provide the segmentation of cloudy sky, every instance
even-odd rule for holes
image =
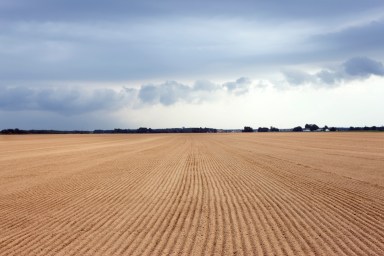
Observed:
[[[75,0],[0,0],[0,128],[45,129],[101,129],[149,127],[156,128],[190,126],[224,128],[241,128],[246,125],[254,127],[264,126],[291,127],[308,123],[332,126],[384,125],[384,2],[380,0],[351,1],[347,0],[329,1],[315,1],[295,0],[290,1],[220,0],[205,1],[155,0],[127,1]]]

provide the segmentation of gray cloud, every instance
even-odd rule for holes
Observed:
[[[150,79],[160,79],[164,77],[183,76],[198,77],[205,73],[221,73],[223,63],[228,63],[227,70],[234,64],[230,64],[235,49],[231,49],[234,39],[223,30],[237,30],[237,24],[228,25],[219,21],[201,21],[184,19],[179,21],[168,20],[155,22],[134,23],[103,23],[95,25],[84,23],[58,23],[50,22],[46,23],[26,22],[4,25],[4,29],[0,31],[0,79],[8,81],[17,80],[35,81],[42,80],[84,80],[111,81]]]
[[[228,91],[237,95],[240,95],[248,92],[252,82],[249,78],[243,77],[240,78],[236,80],[236,81],[224,83],[223,85]]]
[[[116,1],[112,4],[101,0],[91,1],[58,1],[38,0],[34,1],[20,0],[3,0],[0,7],[0,79],[6,81],[23,80],[27,81],[56,80],[91,80],[95,81],[160,80],[167,78],[185,78],[189,80],[199,77],[213,77],[221,79],[223,74],[236,77],[248,71],[259,72],[279,70],[283,65],[314,63],[321,61],[333,61],[350,57],[352,53],[363,56],[375,52],[380,52],[383,44],[383,21],[378,21],[330,33],[325,28],[318,32],[319,27],[326,28],[365,16],[372,20],[379,20],[377,13],[384,8],[384,2],[377,0],[358,1],[351,4],[348,0],[336,1],[319,1],[315,3],[299,0],[287,2],[263,1],[241,1],[240,3],[228,0],[220,1],[179,1],[173,0],[159,1]]]
[[[76,115],[100,111],[112,112],[124,108],[138,107],[143,106],[160,104],[165,106],[169,106],[179,102],[186,103],[200,103],[205,101],[214,99],[217,93],[227,93],[238,95],[247,93],[252,83],[250,79],[242,77],[233,82],[229,82],[222,84],[216,84],[207,80],[199,80],[191,85],[187,85],[176,81],[168,81],[158,84],[147,84],[143,85],[138,88],[129,88],[125,87],[117,89],[103,88],[88,88],[83,86],[77,87],[72,86],[62,87],[57,86],[53,87],[41,86],[0,86],[0,111],[44,111],[62,114],[63,115]]]
[[[283,71],[284,76],[287,82],[291,85],[295,86],[309,84],[318,86],[325,85],[337,86],[344,81],[349,81],[359,79],[364,79],[368,78],[372,75],[380,76],[384,76],[384,67],[382,63],[378,61],[371,59],[367,57],[354,57],[333,68],[323,69],[318,72],[313,74],[298,70],[293,70]]]
[[[193,86],[194,90],[201,91],[213,92],[217,90],[220,90],[221,86],[210,81],[206,80],[197,80]]]
[[[107,2],[100,0],[88,1],[86,0],[81,2],[72,0],[62,1],[56,0],[34,0],[33,2],[26,0],[3,0],[0,6],[0,15],[9,19],[18,19],[22,18],[30,20],[98,20],[103,19],[112,20],[127,19],[170,16],[202,16],[223,15],[231,17],[238,16],[252,17],[259,16],[264,19],[286,19],[293,18],[330,19],[344,15],[348,15],[369,10],[375,8],[382,7],[382,1],[378,0],[371,0],[359,1],[352,4],[347,0],[332,1],[326,0],[314,2],[310,2],[303,0],[296,0],[288,2],[282,1],[260,1],[244,0],[240,2],[236,2],[229,0],[220,0],[205,1],[201,0],[191,1],[164,0],[160,2],[152,0],[132,1],[116,0],[112,3]]]
[[[322,53],[327,52],[333,55],[339,56],[344,54],[349,55],[353,53],[355,54],[367,54],[379,51],[381,51],[382,47],[384,44],[384,20],[375,20],[367,23],[348,27],[338,31],[334,32],[317,35],[310,38],[311,43],[318,44],[322,49]]]
[[[8,87],[0,88],[0,110],[11,111],[23,111],[27,110],[42,111],[46,111],[58,113],[66,115],[72,115],[90,112],[101,111],[109,111],[119,109],[125,105],[131,97],[126,90],[117,91],[110,89],[87,89],[65,88],[42,88]]]
[[[233,82],[227,82],[221,85],[205,80],[198,80],[191,86],[186,85],[175,81],[168,81],[164,83],[156,85],[150,84],[141,86],[138,92],[138,97],[141,102],[145,104],[161,104],[167,106],[180,102],[193,103],[197,103],[208,100],[213,98],[216,93],[223,92],[228,92],[235,95],[239,95],[247,93],[252,83],[250,79],[243,77]]]
[[[287,82],[293,85],[300,85],[313,82],[314,81],[314,77],[306,72],[298,70],[294,70],[290,69],[291,70],[287,70],[283,71],[283,73]]]
[[[384,67],[382,63],[378,61],[373,60],[366,57],[358,57],[350,59],[343,64],[344,69],[347,74],[354,77],[367,77],[371,75],[384,76]]]
[[[343,73],[335,70],[321,70],[313,76],[314,75],[307,74],[308,76],[312,78],[311,81],[316,83],[317,82],[324,84],[333,85],[338,83],[341,82],[344,76]]]
[[[144,103],[148,104],[159,103],[167,106],[175,103],[182,100],[189,101],[190,94],[192,91],[192,89],[185,85],[174,81],[168,81],[164,83],[157,86],[153,85],[143,85],[140,89],[138,95],[140,100]]]

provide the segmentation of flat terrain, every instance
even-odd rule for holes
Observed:
[[[384,255],[384,133],[278,133],[254,134],[95,135],[62,135],[0,136],[0,255],[213,255]]]

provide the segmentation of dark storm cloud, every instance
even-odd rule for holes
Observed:
[[[283,72],[285,78],[287,82],[291,85],[296,86],[308,84],[319,86],[325,85],[332,86],[336,86],[340,83],[344,81],[348,81],[360,79],[366,79],[373,75],[380,76],[384,76],[384,66],[381,62],[371,59],[367,57],[355,57],[348,60],[337,66],[327,69],[323,69],[318,72],[314,74],[309,73],[304,71],[296,70],[287,70]]]

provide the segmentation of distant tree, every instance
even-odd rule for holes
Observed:
[[[268,132],[269,130],[269,128],[265,127],[259,127],[258,130],[258,132]]]
[[[149,132],[148,128],[144,127],[139,127],[141,128],[137,129],[137,133],[148,133]]]
[[[319,129],[319,128],[316,124],[312,124],[310,128],[310,131],[315,131]]]
[[[338,130],[334,127],[332,127],[328,130],[332,132],[334,132]]]
[[[318,130],[319,128],[320,127],[315,124],[306,124],[305,127],[305,129],[312,131]]]
[[[302,132],[303,130],[304,129],[300,126],[296,126],[298,127],[293,128],[293,132]]]
[[[275,127],[271,126],[270,129],[271,132],[279,132],[279,129]]]
[[[245,126],[243,130],[241,131],[244,132],[253,132],[253,128],[248,126]]]

